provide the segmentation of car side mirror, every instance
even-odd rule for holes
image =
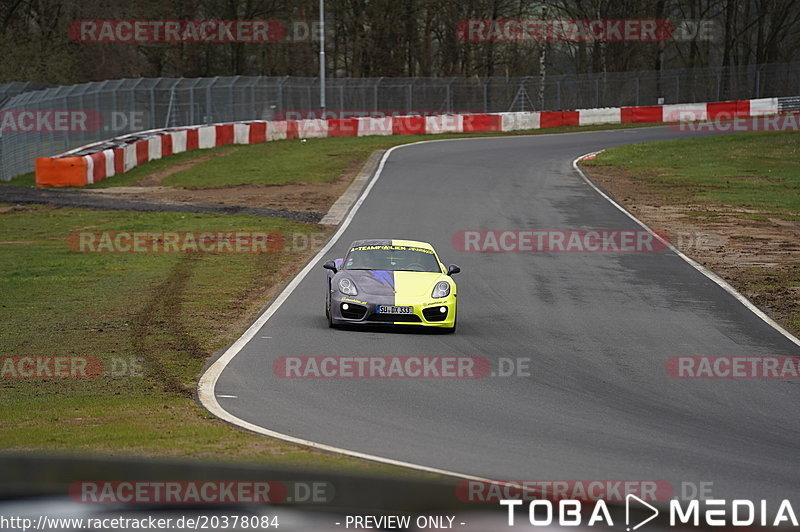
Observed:
[[[454,264],[450,264],[452,265],[449,265],[447,271],[447,275],[451,276],[456,274],[460,272],[461,271],[460,267]]]
[[[323,266],[324,269],[330,270],[334,273],[337,273],[337,269],[334,260],[329,260],[324,263]]]

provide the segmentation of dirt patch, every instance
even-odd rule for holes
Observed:
[[[122,199],[132,199],[165,203],[188,203],[193,204],[239,206],[309,212],[326,212],[344,190],[350,181],[338,179],[334,183],[318,184],[254,185],[240,185],[227,187],[203,189],[188,189],[173,187],[118,187],[93,190],[92,194],[102,189],[102,196]]]
[[[136,186],[145,187],[151,187],[161,185],[164,179],[179,172],[190,168],[200,163],[216,157],[227,155],[241,148],[230,148],[228,149],[220,150],[212,154],[198,156],[190,160],[174,164],[163,170],[151,173],[136,182]]]
[[[800,222],[781,219],[773,213],[749,209],[739,209],[711,203],[685,203],[679,194],[671,195],[665,190],[655,189],[625,168],[614,166],[583,165],[582,168],[595,183],[654,230],[666,233],[673,245],[726,280],[749,299],[777,321],[796,334],[800,333],[800,285],[800,266]]]
[[[22,187],[6,186],[0,188],[0,203],[29,204],[46,205],[51,208],[60,207],[147,212],[184,212],[214,214],[243,214],[264,217],[277,217],[293,221],[312,223],[318,223],[326,214],[322,212],[308,211],[299,211],[245,206],[233,204],[178,202],[137,199],[130,195],[97,193],[83,190],[57,190]]]
[[[92,189],[86,193],[101,195],[105,198],[132,199],[163,203],[172,203],[235,206],[286,210],[302,212],[326,212],[345,190],[363,165],[363,160],[350,165],[341,175],[331,182],[325,183],[291,183],[283,185],[240,185],[216,188],[191,189],[150,185],[140,186],[144,183],[160,183],[166,176],[186,168],[177,169],[177,165],[161,172],[157,172],[139,180],[137,186],[100,189]],[[196,159],[186,163],[190,166],[201,161]]]
[[[39,210],[45,210],[42,206],[37,206],[18,204],[13,204],[11,205],[6,205],[0,206],[0,214],[13,213],[18,213],[34,211]],[[5,199],[0,193],[0,201]],[[47,211],[53,208],[51,207],[46,209]]]

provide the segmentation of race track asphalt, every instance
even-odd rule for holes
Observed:
[[[676,379],[664,370],[668,358],[681,355],[800,355],[799,348],[671,250],[654,253],[479,253],[454,250],[451,239],[458,230],[521,229],[639,229],[637,224],[588,185],[572,166],[575,157],[605,147],[688,136],[665,127],[579,133],[429,142],[396,149],[351,224],[324,259],[341,257],[352,240],[368,238],[404,238],[428,241],[435,246],[444,262],[460,264],[458,332],[444,335],[329,329],[323,312],[325,271],[316,265],[271,318],[222,371],[214,389],[222,408],[238,418],[283,434],[341,448],[464,474],[497,479],[665,479],[678,490],[682,482],[712,482],[714,496],[778,499],[800,496],[800,382],[780,379]],[[499,359],[530,358],[530,376],[465,379],[288,379],[274,375],[273,360],[289,355],[463,355]]]

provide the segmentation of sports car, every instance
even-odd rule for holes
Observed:
[[[446,332],[454,332],[456,328],[457,308],[457,288],[452,276],[461,270],[456,264],[445,268],[431,244],[410,240],[359,240],[352,243],[344,259],[329,260],[322,265],[327,270],[326,303],[326,316],[331,327],[344,324],[416,326],[439,328]]]

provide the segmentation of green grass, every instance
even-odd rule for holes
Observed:
[[[229,146],[186,152],[144,164],[128,172],[88,186],[88,188],[99,188],[134,185],[141,179],[154,173],[166,170],[185,163],[211,157],[166,178],[162,185],[189,188],[211,188],[250,184],[322,183],[333,181],[350,168],[356,167],[364,162],[372,151],[425,140],[501,136],[553,134],[639,127],[653,127],[661,124],[617,124],[613,125],[575,126],[519,131],[508,133],[480,133],[392,136],[349,137],[318,139],[309,139],[304,143],[297,139],[270,142],[253,145]],[[0,184],[20,186],[35,186],[34,174],[30,173]]]
[[[15,177],[11,180],[5,181],[0,180],[0,186],[25,186],[32,187],[36,186],[35,179],[35,175],[34,171],[29,173],[20,175]]]
[[[10,356],[74,356],[99,357],[108,369],[113,364],[136,362],[140,369],[125,374],[78,379],[41,378],[31,379],[0,377],[0,448],[4,451],[48,451],[126,455],[192,457],[253,461],[296,466],[395,470],[388,467],[323,453],[247,433],[223,423],[202,409],[193,398],[197,380],[208,357],[235,339],[270,297],[270,290],[292,276],[307,255],[290,249],[264,254],[158,253],[81,253],[69,250],[66,238],[75,231],[276,231],[286,235],[324,235],[329,231],[320,226],[257,217],[172,213],[142,213],[4,206],[0,207],[0,357],[5,364]]]
[[[792,218],[800,212],[800,139],[795,132],[756,132],[620,146],[606,151],[584,165],[611,165],[618,166],[681,202],[706,202],[733,207],[757,210]],[[758,214],[742,214],[756,220],[766,219]]]
[[[166,178],[163,185],[190,188],[209,188],[234,185],[251,184],[323,183],[332,181],[347,170],[364,162],[375,149],[383,149],[402,143],[398,139],[375,137],[310,139],[305,142],[294,140],[261,143],[242,147],[223,157],[212,158]]]
[[[116,186],[134,186],[141,179],[154,173],[163,171],[185,163],[191,163],[199,159],[208,157],[212,159],[228,154],[242,147],[229,145],[200,150],[193,150],[155,160],[134,168],[127,173],[116,175],[111,178],[103,180],[88,186],[85,188],[104,188]]]

